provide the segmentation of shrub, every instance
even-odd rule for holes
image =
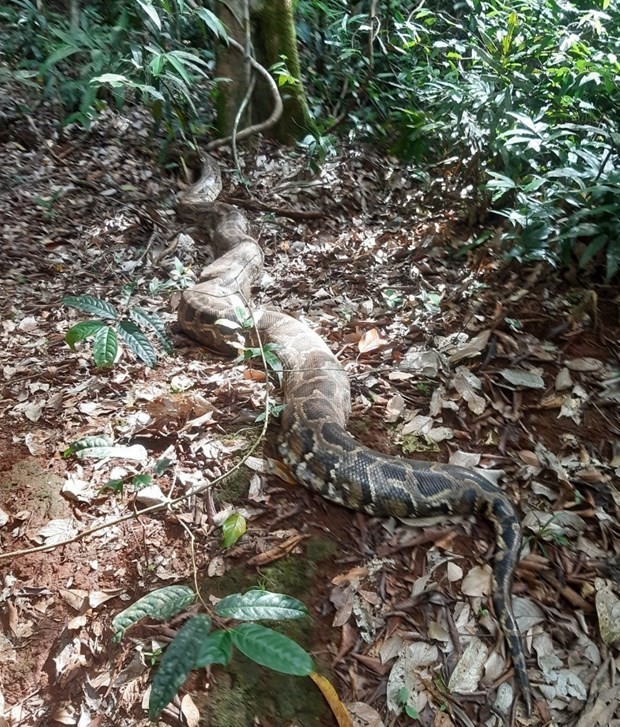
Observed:
[[[406,160],[445,165],[453,184],[483,193],[482,213],[491,206],[507,219],[502,237],[509,254],[521,259],[543,258],[553,263],[565,262],[575,253],[583,267],[605,254],[606,277],[611,278],[618,270],[618,168],[620,133],[616,109],[620,108],[620,63],[616,53],[620,23],[620,9],[606,0],[586,0],[578,6],[553,0],[463,0],[454,4],[441,3],[432,9],[414,2],[387,3],[380,18],[346,12],[338,0],[324,0],[320,3],[300,2],[300,24],[305,52],[314,77],[322,81],[314,86],[315,107],[333,110],[337,90],[348,95],[350,132],[353,138],[371,138]]]

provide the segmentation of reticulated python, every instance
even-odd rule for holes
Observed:
[[[484,477],[471,470],[450,465],[391,457],[362,446],[346,430],[350,409],[350,387],[347,375],[324,341],[303,323],[285,314],[270,310],[253,311],[254,324],[262,343],[267,341],[277,345],[277,354],[284,367],[284,398],[286,406],[282,415],[278,448],[281,457],[298,482],[332,502],[373,515],[404,517],[462,514],[479,514],[491,523],[496,535],[496,548],[494,560],[493,597],[496,613],[506,638],[527,713],[531,713],[532,701],[524,653],[518,628],[513,614],[511,590],[522,539],[520,521],[511,500]],[[238,310],[246,310],[252,284],[258,280],[263,267],[263,254],[257,242],[248,235],[245,217],[233,207],[212,201],[219,193],[221,185],[217,168],[210,159],[200,181],[178,199],[179,215],[208,232],[219,257],[201,273],[201,283],[183,293],[178,312],[179,326],[191,337],[222,353],[237,353],[230,345],[230,330],[216,322],[223,320],[237,321]],[[258,345],[257,334],[248,329],[249,345]]]

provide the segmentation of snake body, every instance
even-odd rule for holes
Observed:
[[[286,406],[282,415],[278,448],[280,456],[298,482],[336,504],[377,516],[415,517],[461,514],[479,514],[493,526],[496,540],[493,582],[493,598],[496,613],[505,636],[527,712],[531,712],[532,701],[521,638],[513,613],[511,590],[522,539],[520,520],[510,499],[484,477],[472,470],[454,466],[387,456],[361,445],[346,430],[350,409],[350,385],[346,373],[323,339],[303,323],[283,313],[270,310],[253,311],[253,327],[247,329],[248,345],[275,344],[285,372],[283,394]],[[204,200],[204,184],[201,191],[180,197],[178,209],[183,217],[208,230],[219,257],[202,272],[201,283],[184,292],[178,310],[178,323],[188,335],[209,347],[228,354],[237,352],[230,344],[231,330],[222,321],[238,321],[238,311],[246,309],[252,286],[259,278],[263,264],[263,254],[257,242],[248,235],[245,217],[234,207]]]

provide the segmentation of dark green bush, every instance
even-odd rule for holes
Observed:
[[[618,185],[620,86],[620,11],[607,0],[585,0],[578,5],[552,0],[470,0],[430,7],[413,2],[383,3],[377,18],[346,10],[338,0],[324,0],[320,3],[300,2],[300,27],[309,68],[322,83],[314,85],[315,107],[325,115],[347,109],[352,137],[372,139],[406,160],[445,165],[460,187],[487,191],[486,201],[506,218],[503,240],[510,254],[522,259],[542,258],[559,264],[575,253],[583,266],[604,255],[607,278],[616,274],[620,258]],[[333,102],[342,92],[346,100],[338,106]]]
[[[210,100],[209,69],[213,59],[213,34],[225,36],[225,31],[211,12],[203,8],[190,9],[180,0],[156,0],[153,4],[137,0],[89,3],[72,19],[63,8],[56,9],[49,3],[34,3],[29,0],[10,0],[0,7],[0,31],[7,40],[2,59],[11,66],[13,80],[25,83],[55,104],[63,124],[77,122],[87,127],[102,109],[111,104],[118,107],[127,101],[137,99],[148,106],[156,121],[164,126],[170,138],[200,131],[208,121]]]

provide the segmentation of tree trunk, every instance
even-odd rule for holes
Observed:
[[[217,50],[216,75],[220,80],[216,99],[217,117],[217,129],[220,136],[228,136],[232,134],[237,114],[249,87],[251,76],[251,67],[248,60],[235,48],[220,43]],[[218,3],[218,16],[227,30],[229,36],[234,39],[243,47],[247,48],[250,35],[249,6],[248,0],[229,0],[225,3]],[[250,106],[248,105],[242,115],[236,128],[240,129],[250,124]]]
[[[250,0],[229,0],[225,3],[218,3],[218,16],[227,29],[229,35],[244,47],[252,49],[259,63],[267,68],[282,61],[283,55],[288,75],[296,81],[281,87],[280,91],[284,104],[284,112],[279,122],[266,133],[281,143],[290,144],[308,134],[314,127],[308,108],[301,78],[292,4],[292,0],[253,0],[250,7]],[[236,116],[250,86],[251,67],[236,48],[228,48],[223,44],[218,48],[216,74],[221,79],[230,79],[220,81],[217,100],[217,129],[221,136],[232,135]],[[273,99],[263,79],[257,78],[251,101],[239,122],[237,131],[251,123],[257,123],[269,117],[273,107]]]
[[[284,105],[284,113],[273,131],[273,137],[282,143],[288,144],[302,138],[315,128],[310,115],[302,82],[293,13],[292,0],[264,0],[252,6],[252,20],[253,36],[259,62],[268,68],[284,60],[288,74],[296,81],[292,84],[286,84],[280,88]],[[261,91],[262,87],[259,83],[255,96],[255,105],[258,110],[267,95]],[[261,108],[261,114],[265,114],[265,110]]]

